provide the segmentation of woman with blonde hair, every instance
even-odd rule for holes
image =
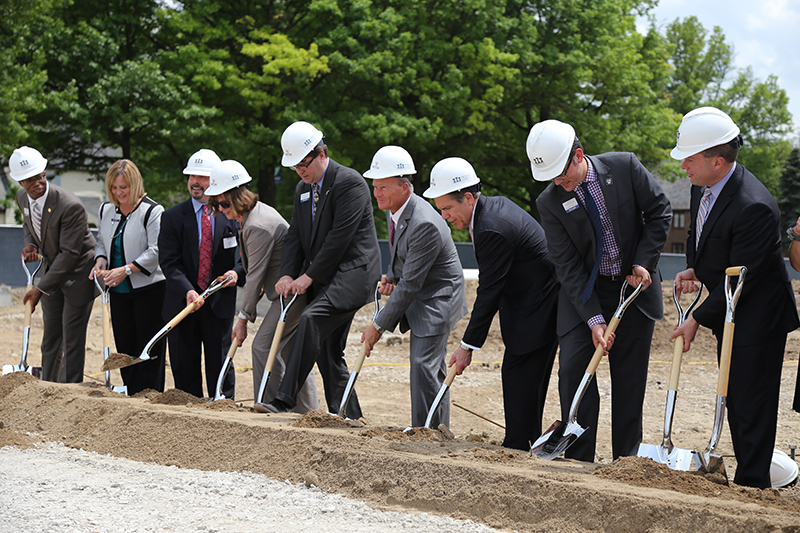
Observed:
[[[140,171],[133,162],[127,159],[120,159],[111,166],[106,175],[106,191],[110,202],[104,202],[99,209],[97,242],[95,249],[95,264],[90,277],[103,279],[109,288],[112,324],[117,351],[137,358],[145,345],[162,327],[161,312],[165,291],[165,279],[158,262],[158,237],[163,207],[146,196]],[[164,391],[166,343],[162,338],[150,351],[151,359],[119,370],[130,396],[146,389]]]

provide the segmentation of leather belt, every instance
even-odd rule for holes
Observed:
[[[624,280],[625,276],[620,275],[616,275],[608,276],[606,275],[598,274],[598,278],[601,278],[605,280],[612,281],[617,281]]]

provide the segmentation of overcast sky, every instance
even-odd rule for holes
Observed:
[[[721,28],[727,43],[733,47],[735,68],[751,66],[757,79],[763,81],[771,74],[777,76],[779,86],[786,91],[789,98],[788,110],[793,114],[795,137],[800,130],[800,45],[800,3],[796,0],[659,0],[659,4],[652,12],[662,33],[666,24],[680,18],[695,16],[709,32],[717,25]]]

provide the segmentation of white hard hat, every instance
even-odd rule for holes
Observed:
[[[557,120],[545,120],[533,126],[527,139],[526,146],[527,154],[530,160],[534,180],[543,182],[552,180],[561,174],[566,166],[576,137],[574,128],[570,125]]]
[[[684,159],[710,148],[730,142],[739,135],[740,130],[729,116],[719,109],[712,107],[702,107],[691,111],[685,115],[678,130],[676,146],[670,153],[671,157],[678,160]]]
[[[251,181],[252,179],[243,165],[235,160],[224,160],[214,166],[210,173],[210,182],[209,186],[205,191],[205,195],[210,196],[215,196],[228,191]]]
[[[27,146],[22,146],[14,151],[9,159],[9,166],[11,178],[18,182],[40,174],[44,171],[47,165],[47,161],[38,150]]]
[[[291,167],[295,166],[307,156],[320,142],[323,138],[323,133],[310,123],[302,121],[297,121],[286,128],[283,133],[281,139],[281,144],[283,152],[282,165],[286,167]]]
[[[430,187],[422,194],[426,198],[437,198],[447,194],[479,184],[480,182],[471,164],[463,158],[455,157],[440,160],[431,170],[430,183]]]
[[[797,463],[793,460],[782,450],[774,449],[770,470],[771,486],[778,488],[792,485],[797,481],[799,469]]]
[[[201,149],[193,154],[189,159],[186,167],[183,172],[183,174],[190,175],[209,176],[213,167],[221,161],[218,155],[213,150],[207,149]]]
[[[378,179],[416,174],[416,171],[412,157],[403,147],[389,145],[381,148],[374,154],[370,169],[363,174],[365,178]]]

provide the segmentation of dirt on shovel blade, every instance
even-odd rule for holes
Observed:
[[[141,361],[140,359],[136,359],[128,355],[120,353],[111,353],[104,363],[100,371],[103,372],[126,367]]]

